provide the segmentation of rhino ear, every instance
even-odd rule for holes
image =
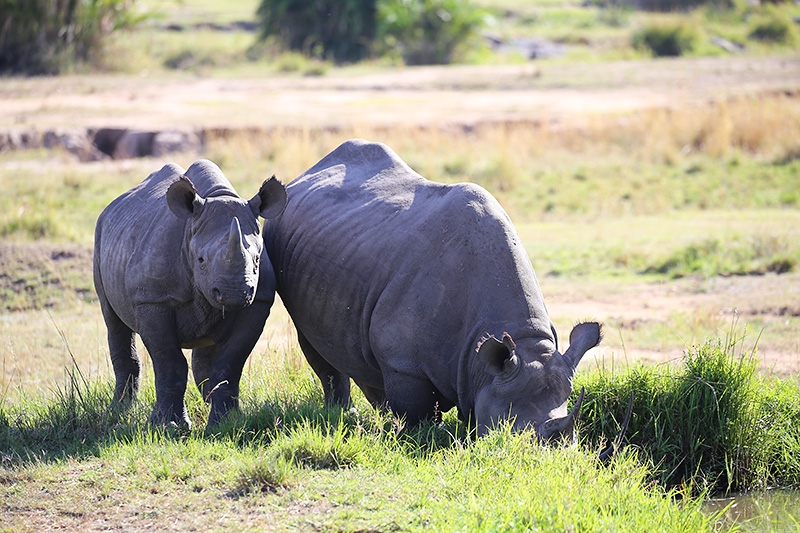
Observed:
[[[278,181],[274,175],[268,179],[264,181],[258,193],[248,202],[256,216],[260,216],[266,219],[277,217],[283,212],[287,203],[287,194],[284,185]]]
[[[514,351],[515,345],[511,337],[508,333],[504,333],[502,342],[491,335],[479,343],[477,351],[479,357],[487,363],[487,371],[494,376],[509,375],[513,374],[519,367],[519,361]]]
[[[166,196],[168,207],[176,216],[182,219],[189,218],[201,210],[205,202],[203,198],[199,196],[192,182],[185,176],[181,176],[178,180],[171,184],[167,191]]]
[[[573,369],[576,368],[581,359],[587,351],[600,343],[602,339],[602,328],[600,324],[596,322],[586,322],[577,324],[572,330],[570,334],[570,345],[566,352],[563,354]]]

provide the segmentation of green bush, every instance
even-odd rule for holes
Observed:
[[[38,0],[0,0],[0,73],[56,74],[67,70],[76,63],[88,61],[101,51],[104,39],[117,29],[134,25],[143,18],[133,11],[135,0],[84,0],[80,1]]]
[[[256,13],[261,27],[261,38],[276,37],[278,41],[290,50],[297,51],[309,56],[340,62],[356,61],[364,58],[369,54],[375,33],[376,19],[376,0],[262,0]]]
[[[469,0],[350,0],[343,1],[327,0],[262,0],[257,15],[260,23],[262,40],[273,37],[289,50],[297,51],[309,56],[341,63],[361,60],[374,52],[401,57],[408,64],[449,64],[458,52],[464,49],[477,37],[484,23],[484,12],[471,4]]]
[[[477,37],[484,24],[485,13],[468,0],[380,0],[378,4],[379,38],[383,52],[397,52],[407,64],[413,65],[428,64],[449,64],[459,51],[467,47]]]
[[[700,39],[700,33],[696,26],[685,22],[652,24],[636,32],[633,37],[633,46],[638,49],[650,51],[655,57],[672,56],[681,56],[695,49]]]
[[[731,337],[724,342],[717,340],[689,350],[681,366],[636,366],[616,375],[603,371],[579,377],[575,389],[585,386],[587,393],[581,411],[581,432],[588,441],[599,444],[615,436],[630,394],[634,394],[633,413],[625,439],[655,471],[657,479],[665,487],[690,486],[696,490],[727,491],[793,485],[800,481],[800,465],[796,459],[800,437],[800,390],[794,381],[766,380],[759,376],[757,361],[751,352],[736,353],[738,344]]]
[[[772,13],[756,22],[749,35],[750,38],[761,42],[786,45],[793,45],[797,40],[795,30],[791,21],[787,17],[781,16],[779,13],[773,12]]]

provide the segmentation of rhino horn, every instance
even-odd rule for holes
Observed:
[[[580,411],[581,406],[585,396],[585,389],[586,388],[582,387],[577,400],[573,408],[566,417],[576,421],[579,419]]]
[[[570,435],[574,438],[574,428],[575,424],[579,418],[580,410],[585,394],[585,388],[582,387],[578,399],[570,412],[564,417],[547,420],[543,425],[543,429],[537,432],[539,436],[545,440],[561,436]]]
[[[234,217],[231,222],[226,253],[226,258],[231,262],[241,262],[244,256],[243,249],[241,228],[237,217]]]

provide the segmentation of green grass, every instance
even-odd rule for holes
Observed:
[[[800,389],[796,382],[763,378],[757,371],[758,365],[753,352],[743,351],[738,340],[713,340],[690,349],[679,367],[666,365],[631,367],[616,375],[612,371],[579,376],[578,383],[588,390],[584,411],[584,428],[590,441],[610,437],[621,419],[624,400],[630,392],[634,392],[635,404],[628,439],[638,450],[642,459],[656,471],[659,482],[667,486],[687,485],[701,490],[728,491],[794,485],[800,482],[800,462],[793,451],[800,439]]]
[[[358,392],[353,410],[325,409],[316,379],[305,365],[284,364],[300,355],[273,353],[272,365],[247,376],[242,413],[232,417],[211,436],[202,436],[207,408],[193,389],[187,403],[195,429],[181,431],[148,427],[146,422],[153,386],[126,412],[108,411],[112,384],[88,379],[75,365],[52,397],[29,396],[15,404],[0,404],[1,490],[5,507],[0,524],[4,531],[33,531],[48,523],[74,527],[77,523],[124,522],[135,530],[175,523],[186,529],[205,522],[207,530],[251,531],[267,524],[278,530],[312,525],[318,529],[363,530],[368,529],[502,531],[530,530],[651,531],[654,519],[663,531],[711,531],[717,518],[699,511],[701,499],[689,494],[696,489],[748,488],[800,481],[800,408],[796,381],[763,381],[755,374],[752,356],[728,344],[711,342],[691,351],[681,368],[637,368],[614,374],[599,372],[581,376],[576,386],[588,388],[581,421],[582,446],[567,448],[544,448],[534,442],[529,434],[511,434],[507,426],[475,440],[451,412],[440,426],[404,427],[403,423],[373,410]],[[629,390],[636,392],[627,450],[605,467],[594,457],[604,438],[614,434]],[[52,497],[42,499],[42,486]]]

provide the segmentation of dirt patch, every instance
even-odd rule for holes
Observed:
[[[204,78],[173,74],[154,76],[70,76],[47,79],[0,79],[0,128],[34,128],[42,130],[80,126],[88,128],[112,127],[151,130],[206,128],[331,127],[450,124],[533,120],[556,122],[568,116],[597,114],[660,107],[680,107],[767,91],[794,92],[800,88],[800,57],[727,57],[590,63],[415,67],[365,72],[357,68],[337,70],[323,77],[272,75],[256,78]]]
[[[561,331],[565,331],[578,320],[598,319],[606,325],[604,342],[585,363],[592,364],[614,360],[622,362],[661,362],[679,360],[687,348],[703,342],[710,336],[724,338],[732,333],[740,340],[737,351],[757,349],[757,356],[764,370],[781,374],[800,373],[800,319],[797,314],[800,297],[800,272],[777,275],[716,277],[709,279],[696,278],[647,283],[592,282],[543,279],[542,286],[549,312]]]

